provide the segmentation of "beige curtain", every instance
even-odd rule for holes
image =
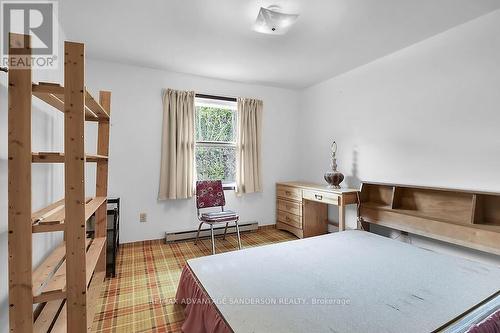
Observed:
[[[194,101],[195,93],[191,91],[179,91],[168,89],[163,93],[163,122],[161,162],[159,194],[158,196],[159,200],[188,198],[193,196],[194,158],[194,146],[195,142],[194,133]]]
[[[261,160],[261,145],[262,123],[263,102],[255,99],[238,98],[238,114],[237,158],[236,181],[236,190],[237,194],[257,192],[262,191]]]

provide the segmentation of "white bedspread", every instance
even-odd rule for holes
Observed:
[[[188,261],[190,267],[229,325],[236,332],[419,332],[429,332],[438,328],[500,290],[500,267],[490,266],[472,261],[440,254],[362,231],[347,231],[322,236],[193,259]],[[314,304],[319,302],[328,302],[328,304]]]

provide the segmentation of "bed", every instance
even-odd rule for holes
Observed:
[[[500,328],[500,267],[437,253],[361,230],[351,230],[342,232],[189,260],[183,271],[177,294],[177,301],[186,305],[186,317],[183,327],[184,332],[415,332],[498,332]]]

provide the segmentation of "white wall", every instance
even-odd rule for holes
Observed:
[[[500,192],[500,92],[500,11],[496,11],[366,65],[305,90],[301,102],[301,124],[304,134],[301,148],[302,174],[306,179],[322,181],[322,176],[329,166],[329,144],[334,138],[339,146],[339,169],[348,176],[346,183],[351,186],[359,186],[360,179],[383,182],[481,190]],[[499,256],[488,256],[460,249],[461,254],[480,257],[500,264]],[[413,236],[413,242],[429,247],[443,248],[441,243],[425,241]],[[350,210],[348,225],[355,226],[354,212]],[[456,254],[458,247],[453,247]]]
[[[194,199],[182,200],[157,201],[159,179],[162,112],[162,89],[168,88],[188,90],[204,93],[227,96],[253,97],[264,100],[263,127],[263,192],[236,197],[233,192],[226,192],[228,207],[239,212],[241,222],[256,221],[262,225],[275,223],[275,181],[297,179],[298,163],[297,145],[300,139],[297,118],[299,95],[297,91],[211,79],[189,75],[93,60],[88,62],[87,71],[87,84],[94,89],[106,89],[112,91],[109,191],[109,196],[118,196],[122,198],[121,217],[121,242],[163,238],[166,231],[192,230],[198,227]],[[139,212],[146,212],[149,220],[145,223],[139,222]]]
[[[7,242],[8,236],[8,175],[7,171],[8,159],[8,130],[7,126],[8,112],[8,75],[0,72],[0,267],[4,268],[0,272],[0,332],[8,332],[8,246]],[[32,109],[32,151],[63,151],[63,113],[34,98]],[[63,165],[47,164],[35,164],[32,168],[32,209],[37,210],[42,208],[64,196],[64,169]],[[33,234],[33,263],[36,267],[55,246],[62,241],[62,231],[57,233]],[[33,81],[63,82],[63,63],[60,63],[58,69],[52,70],[33,70]],[[60,44],[59,55],[64,55],[63,49],[64,33],[59,31]]]
[[[322,176],[329,166],[328,152],[330,141],[334,138],[339,144],[339,167],[347,176],[346,184],[358,187],[360,179],[388,182],[484,190],[500,192],[500,136],[498,132],[500,117],[500,10],[492,13],[308,89],[303,92],[203,78],[195,76],[110,63],[96,60],[87,62],[87,85],[96,93],[99,89],[112,90],[112,118],[110,156],[110,195],[122,197],[121,241],[125,242],[163,237],[164,232],[192,229],[197,225],[193,200],[157,201],[162,113],[161,94],[163,88],[188,89],[203,93],[260,98],[264,100],[263,163],[264,193],[246,195],[239,198],[228,192],[228,206],[240,212],[243,221],[257,221],[262,225],[275,223],[275,181],[301,179],[322,182]],[[0,76],[0,228],[0,267],[7,267],[7,78],[3,72]],[[62,114],[35,100],[33,110],[33,150],[63,150]],[[33,209],[41,208],[63,196],[63,167],[54,165],[34,165],[33,170]],[[499,264],[500,258],[413,236],[412,243],[454,254],[459,254]],[[33,248],[34,264],[38,263],[61,239],[60,233],[34,236]],[[8,331],[8,276],[5,268],[0,275],[0,332]],[[62,82],[62,71],[35,71],[33,79]],[[95,125],[88,125],[88,152],[95,151]],[[87,193],[93,194],[94,169],[88,168]],[[352,228],[355,224],[355,211],[349,210],[348,223]],[[139,212],[148,213],[148,223],[139,224]]]

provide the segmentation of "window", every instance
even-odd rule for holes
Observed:
[[[196,97],[195,102],[195,157],[197,180],[222,180],[224,184],[234,184],[235,180],[236,164],[236,114],[237,106],[236,102],[222,100],[202,98]]]

